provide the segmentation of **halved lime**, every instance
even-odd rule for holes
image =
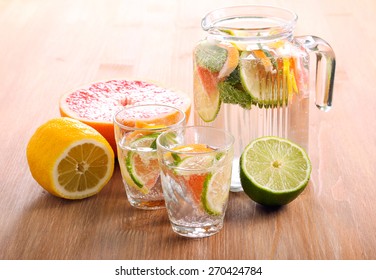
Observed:
[[[208,214],[213,215],[221,215],[225,211],[228,198],[229,194],[231,177],[231,169],[224,169],[226,170],[216,171],[208,175],[205,180],[202,194],[201,199],[205,210]]]
[[[289,140],[277,137],[266,136],[257,139],[253,141],[246,147],[241,156],[240,163],[240,175],[241,183],[245,193],[254,201],[267,206],[274,206],[285,205],[293,200],[304,190],[308,183],[311,172],[311,164],[308,156],[304,149]]]
[[[155,149],[155,144],[156,140],[160,133],[155,133],[143,136],[133,141],[129,144],[130,150],[127,155],[125,167],[129,176],[125,176],[126,181],[129,185],[140,189],[142,192],[147,193],[154,185],[159,175],[159,168],[157,156]]]

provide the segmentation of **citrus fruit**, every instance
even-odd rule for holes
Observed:
[[[206,213],[210,215],[221,215],[224,209],[224,205],[227,200],[229,193],[231,174],[231,169],[218,171],[219,170],[213,170],[213,168],[217,162],[223,159],[223,153],[214,153],[215,149],[211,148],[204,144],[188,144],[176,147],[172,150],[179,152],[179,161],[176,161],[175,176],[181,176],[180,178],[185,186],[189,189],[196,203],[202,203],[202,206]]]
[[[65,116],[77,119],[91,126],[101,133],[107,139],[116,154],[116,144],[114,135],[113,114],[125,106],[143,104],[152,104],[150,103],[170,105],[181,109],[186,115],[188,121],[191,106],[191,102],[188,96],[182,92],[170,90],[154,84],[143,81],[125,80],[112,80],[103,82],[97,82],[65,94],[60,99],[59,107],[61,116]]]
[[[271,99],[272,90],[266,90],[266,83],[270,82],[270,78],[268,81],[266,76],[267,70],[272,65],[267,57],[261,60],[255,56],[252,51],[242,51],[241,56],[239,67],[240,78],[242,86],[251,97],[254,103],[261,103],[267,100]],[[266,63],[267,60],[270,63]]]
[[[221,47],[227,50],[227,58],[225,62],[220,70],[218,75],[218,79],[221,80],[224,78],[228,77],[235,69],[238,65],[239,61],[239,51],[231,44],[227,43],[221,43],[220,46]]]
[[[287,91],[290,97],[293,93],[298,93],[298,90],[293,67],[294,63],[293,59],[290,57],[284,57],[283,60],[283,77],[284,77],[287,88]]]
[[[232,44],[226,43],[213,44],[205,40],[199,43],[195,49],[194,54],[195,65],[194,70],[194,82],[195,104],[195,108],[202,120],[206,122],[211,122],[216,118],[221,106],[221,101],[219,92],[217,86],[218,83],[226,78],[234,71],[238,64],[239,60],[239,52]]]
[[[228,76],[236,67],[238,63],[239,59],[239,52],[232,44],[223,42],[217,44],[210,42],[206,40],[202,40],[196,47],[194,51],[194,55],[195,61],[197,65],[206,69],[213,73],[219,73],[219,79]]]
[[[197,66],[194,72],[194,99],[195,109],[201,119],[205,122],[210,122],[214,121],[219,112],[221,107],[221,103],[220,94],[217,87],[218,79],[218,73],[211,73],[208,69],[201,67]]]
[[[206,178],[204,185],[201,199],[206,212],[212,215],[221,215],[225,209],[225,205],[228,199],[231,182],[231,169],[225,169],[220,172],[211,173]]]
[[[208,145],[204,144],[196,143],[192,143],[190,144],[180,145],[173,148],[173,150],[177,152],[188,153],[202,153],[209,152],[213,151],[213,148],[210,148]]]
[[[240,162],[240,175],[241,183],[245,193],[254,201],[267,206],[278,206],[287,204],[293,200],[304,190],[308,183],[311,171],[311,164],[308,156],[304,149],[289,140],[277,137],[267,136],[256,139],[248,144],[241,155]]]
[[[274,57],[268,50],[262,49],[247,51],[242,52],[239,67],[240,78],[242,86],[250,95],[254,103],[259,105],[261,107],[266,107],[287,104],[289,98],[294,94],[298,93],[298,89],[294,70],[294,61],[292,57]]]
[[[125,167],[127,171],[124,177],[127,184],[135,189],[140,191],[145,194],[149,193],[149,192],[155,185],[159,177],[159,167],[157,155],[155,150],[156,148],[156,140],[160,133],[152,133],[138,138],[130,143],[129,146],[131,150],[128,152],[125,158]]]
[[[184,183],[184,185],[188,187],[193,195],[193,197],[196,202],[200,202],[203,188],[205,180],[209,173],[205,169],[209,168],[213,163],[213,155],[200,155],[200,153],[205,153],[214,151],[209,147],[205,144],[195,143],[190,143],[192,144],[180,145],[172,149],[178,153],[171,153],[175,160],[176,168],[174,169],[176,175],[181,177]]]
[[[142,104],[144,105],[131,106],[127,107],[126,110],[119,111],[115,116],[114,120],[122,126],[126,126],[130,129],[137,128],[141,128],[149,130],[156,130],[170,126],[175,126],[179,124],[184,124],[185,118],[184,112],[176,108],[166,105]],[[128,128],[124,128],[125,130]]]
[[[68,199],[82,199],[96,194],[105,186],[112,176],[114,168],[114,154],[112,149],[108,142],[101,134],[91,127],[77,120],[64,117],[50,120],[38,128],[29,140],[26,153],[30,171],[34,179],[46,190],[50,193],[56,196]]]

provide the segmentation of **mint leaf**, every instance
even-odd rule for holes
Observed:
[[[247,109],[251,109],[252,102],[252,98],[251,97],[241,86],[241,84],[233,85],[231,80],[229,81],[225,80],[225,81],[218,83],[218,89],[220,93],[220,97],[224,103],[233,104],[237,104],[241,106],[242,108]]]

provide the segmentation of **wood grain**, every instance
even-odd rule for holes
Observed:
[[[29,139],[37,127],[49,119],[58,116],[58,101],[61,94],[93,81],[115,78],[139,78],[158,81],[164,85],[184,91],[192,96],[192,69],[191,54],[193,47],[204,35],[200,27],[201,18],[210,10],[228,5],[227,1],[160,1],[82,0],[76,1],[0,0],[0,141],[0,259],[376,259],[376,174],[375,170],[376,148],[376,98],[374,81],[376,77],[375,30],[376,1],[292,1],[232,1],[231,5],[250,3],[279,5],[295,10],[299,16],[297,31],[299,35],[312,34],[325,38],[334,48],[337,58],[334,104],[332,111],[325,113],[312,109],[310,115],[310,139],[309,153],[313,164],[312,177],[307,188],[299,198],[287,206],[272,210],[257,205],[242,193],[231,193],[224,229],[218,234],[209,238],[198,240],[183,239],[172,232],[165,211],[143,211],[131,208],[127,202],[117,165],[113,178],[99,195],[80,201],[67,201],[48,195],[31,177],[25,157],[25,149]]]

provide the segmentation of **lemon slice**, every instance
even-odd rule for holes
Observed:
[[[27,158],[30,171],[34,179],[46,190],[50,193],[56,196],[68,199],[82,199],[96,194],[105,186],[112,176],[114,168],[114,154],[112,149],[108,142],[101,134],[91,127],[79,121],[69,118],[64,117],[62,118],[52,119],[39,127],[30,139],[27,148]]]

